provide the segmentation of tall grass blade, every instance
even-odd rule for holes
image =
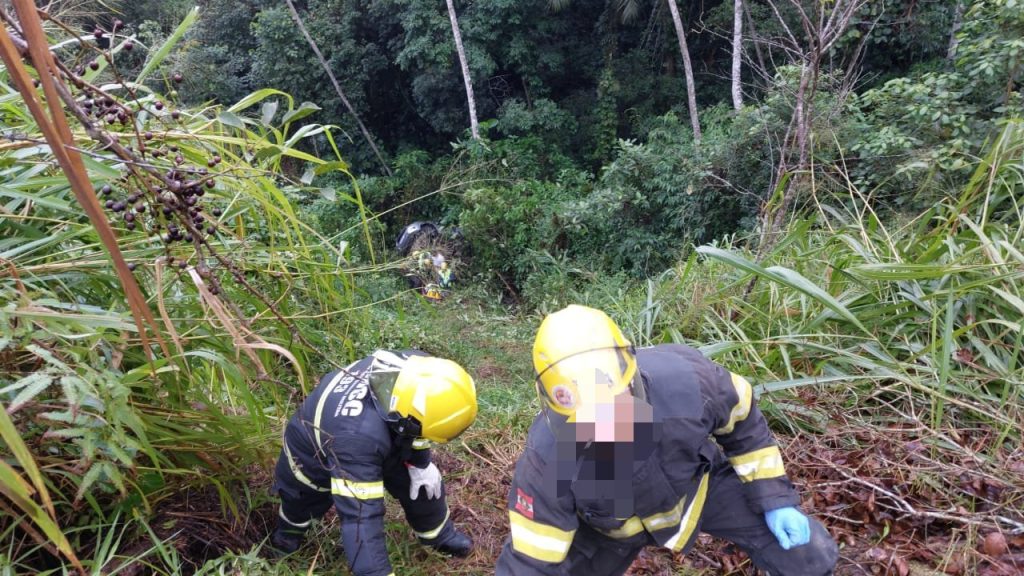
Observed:
[[[755,263],[748,260],[733,252],[710,246],[702,246],[697,248],[698,253],[723,262],[743,271],[772,281],[807,295],[822,305],[828,308],[857,327],[866,334],[871,334],[855,315],[836,299],[796,271],[779,266],[774,266],[766,269]]]
[[[8,463],[0,459],[0,491],[25,513],[43,532],[56,547],[63,554],[82,572],[82,567],[76,555],[56,521],[56,514],[48,491],[35,461],[7,413],[5,407],[0,402],[0,437],[11,451],[19,465],[31,481],[31,486],[23,480],[20,476]],[[43,503],[41,508],[32,498],[32,494],[38,494]]]
[[[197,6],[190,10],[182,21],[173,32],[156,51],[152,53],[143,68],[135,79],[135,83],[141,85],[159,66],[166,58],[187,32],[194,24],[198,18],[199,12],[199,7]]]

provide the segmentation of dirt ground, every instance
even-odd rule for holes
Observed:
[[[885,433],[838,427],[826,435],[781,438],[790,476],[804,497],[803,508],[824,522],[841,546],[841,557],[836,575],[976,574],[980,576],[1024,575],[1024,535],[1000,531],[995,516],[1013,516],[1007,507],[1024,499],[1024,475],[1017,475],[1017,483],[1013,486],[970,466],[936,465],[908,430]],[[469,467],[452,482],[453,499],[463,505],[465,523],[481,545],[480,574],[496,558],[507,530],[505,499],[517,451],[506,443],[490,442],[484,446],[476,465],[453,461],[444,463],[450,468]],[[719,574],[756,574],[743,553],[730,544],[702,535],[696,548],[684,557],[674,556],[668,551],[648,548],[629,571],[633,576],[674,574],[684,565],[696,573]],[[1024,452],[1020,451],[1006,459],[1009,467],[1021,466]],[[956,485],[956,493],[968,495],[959,504],[947,495]],[[970,503],[973,513],[963,507]],[[466,508],[466,502],[478,503]]]
[[[790,475],[804,497],[803,508],[824,522],[841,546],[841,558],[836,575],[947,575],[1007,576],[1024,574],[1024,533],[1011,533],[1012,525],[997,519],[1022,520],[1012,512],[1020,509],[1024,491],[1024,449],[1007,454],[1001,466],[1010,473],[997,478],[965,456],[957,460],[928,448],[914,430],[903,428],[882,431],[860,428],[837,419],[826,434],[780,438]],[[505,498],[523,439],[496,431],[473,431],[463,438],[463,447],[451,452],[437,451],[435,459],[445,474],[454,521],[474,538],[478,549],[467,560],[445,560],[419,549],[403,524],[396,504],[389,503],[389,536],[399,541],[399,549],[412,550],[405,559],[417,574],[490,574],[508,531]],[[162,503],[153,524],[161,536],[172,537],[179,552],[196,566],[227,551],[246,551],[266,537],[274,518],[274,506],[268,503],[255,510],[240,510],[239,520],[228,521],[215,491],[190,492]],[[727,543],[702,535],[696,548],[684,557],[651,547],[643,552],[628,573],[634,576],[685,574],[758,574],[743,553]],[[267,490],[270,479],[266,474],[254,474],[251,490]]]

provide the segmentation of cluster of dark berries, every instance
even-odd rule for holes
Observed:
[[[145,233],[164,246],[166,263],[179,269],[188,268],[188,258],[174,257],[174,248],[179,242],[191,246],[200,274],[207,279],[211,292],[220,293],[219,281],[205,262],[208,257],[216,255],[207,238],[217,233],[215,221],[223,213],[219,207],[206,213],[203,199],[217,185],[211,170],[223,161],[216,154],[202,159],[199,165],[191,164],[177,144],[167,140],[167,120],[180,121],[181,113],[156,100],[142,104],[133,98],[123,101],[93,87],[77,78],[71,78],[79,91],[78,100],[84,112],[115,141],[132,140],[124,149],[133,159],[123,176],[99,188],[101,200],[113,219],[120,220],[125,230]],[[111,37],[124,25],[116,20],[111,33],[98,28],[94,32],[97,39]],[[184,77],[177,72],[172,78],[175,83],[183,83]],[[100,66],[96,60],[86,65],[95,71]],[[154,133],[155,125],[164,125],[165,130]],[[132,50],[131,43],[125,43],[125,49]],[[131,263],[128,268],[134,271],[137,264]],[[79,66],[76,72],[82,73],[85,67]],[[147,119],[146,111],[152,113]]]
[[[159,239],[166,246],[168,262],[184,269],[187,265],[186,260],[175,260],[170,251],[177,242],[195,246],[200,255],[207,244],[205,237],[216,234],[217,228],[205,213],[204,198],[209,190],[215,188],[216,183],[208,168],[184,164],[184,158],[178,146],[169,143],[160,155],[157,148],[151,152],[154,157],[175,153],[173,165],[156,177],[149,174],[135,174],[131,177],[125,176],[118,180],[117,187],[126,189],[137,188],[122,195],[115,193],[115,185],[105,184],[99,191],[107,209],[122,220],[126,230],[133,231],[138,228]],[[215,206],[208,212],[215,218],[220,217],[223,211]],[[214,156],[207,161],[210,166],[215,166],[221,162],[220,156]],[[149,185],[133,186],[132,182],[145,180]]]
[[[116,183],[103,185],[99,191],[107,209],[122,220],[124,228],[130,231],[140,229],[157,238],[166,246],[168,263],[182,269],[188,267],[185,259],[176,260],[170,251],[177,242],[195,246],[200,255],[207,244],[206,237],[217,233],[216,225],[206,215],[203,200],[209,190],[215,188],[216,183],[208,168],[184,164],[184,159],[177,145],[171,144],[166,147],[166,151],[177,156],[173,160],[174,165],[157,176],[140,173],[120,178]],[[209,213],[214,218],[222,216],[222,209],[214,207]],[[216,166],[221,160],[217,155],[208,160],[211,166]],[[129,191],[121,194],[116,192],[120,187]],[[145,180],[147,185],[132,184]],[[154,149],[153,156],[159,156]]]
[[[86,113],[104,122],[109,126],[117,124],[124,126],[128,125],[134,115],[134,111],[132,109],[122,105],[109,96],[103,96],[96,98],[87,98],[82,102],[82,106]]]
[[[208,239],[218,231],[215,222],[224,212],[215,206],[206,215],[203,197],[217,185],[211,170],[223,161],[217,154],[201,160],[207,166],[191,165],[182,151],[146,124],[161,124],[167,129],[179,121],[182,115],[161,101],[139,102],[134,91],[129,89],[130,98],[122,101],[81,79],[87,68],[96,72],[101,66],[100,60],[95,58],[76,64],[71,71],[67,67],[61,77],[77,89],[76,100],[81,107],[78,116],[83,112],[114,142],[109,145],[127,164],[128,168],[122,176],[98,189],[101,200],[113,219],[119,219],[125,230],[142,232],[164,245],[166,264],[182,270],[187,269],[189,257],[196,260],[195,271],[206,280],[209,291],[215,295],[221,292],[220,282],[207,263],[216,261],[225,264],[239,283],[245,281],[233,264],[219,256]],[[124,25],[121,20],[115,20],[108,31],[98,27],[92,30],[101,58],[113,65],[113,44]],[[172,250],[177,242],[191,245],[194,256],[176,258]],[[187,77],[176,71],[170,78],[176,86],[182,84]],[[134,43],[127,38],[121,46],[126,51],[134,50]],[[133,273],[139,265],[130,261],[127,266]],[[36,89],[41,86],[40,79],[31,79]],[[116,147],[127,140],[132,142],[121,148]],[[169,95],[175,99],[178,93],[173,89]]]
[[[121,196],[116,188],[131,188],[133,179],[125,175],[115,183],[102,186],[99,191],[107,209],[122,220],[125,229],[132,231],[140,228],[163,243],[166,250],[165,260],[168,265],[183,270],[188,266],[187,259],[173,256],[172,249],[176,243],[196,246],[196,253],[200,255],[200,264],[196,267],[202,277],[207,279],[212,293],[219,294],[218,282],[201,257],[205,247],[209,248],[205,237],[216,233],[217,229],[204,213],[203,198],[207,193],[207,189],[215,187],[215,181],[209,176],[207,168],[185,167],[176,166],[163,173],[159,183],[133,191]],[[223,212],[219,208],[212,208],[209,213],[218,218]],[[130,263],[128,268],[134,272],[137,265]],[[135,181],[146,176],[134,175]]]

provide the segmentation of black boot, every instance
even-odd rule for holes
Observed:
[[[439,552],[446,555],[462,558],[467,557],[472,551],[473,547],[473,543],[470,537],[456,529],[450,519],[437,538],[430,540],[421,540],[422,543],[433,548]]]
[[[270,546],[277,554],[282,556],[294,553],[301,547],[304,541],[305,529],[293,526],[281,519],[278,519],[277,525],[270,538]]]

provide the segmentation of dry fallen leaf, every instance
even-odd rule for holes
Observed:
[[[956,353],[956,358],[960,363],[970,364],[974,362],[974,356],[971,350],[964,348],[960,348]]]
[[[993,532],[986,535],[981,545],[981,551],[989,556],[996,557],[1008,552],[1008,545],[1005,536],[999,532]]]
[[[908,576],[910,572],[910,568],[908,563],[903,557],[897,556],[894,553],[892,560],[896,570],[899,576]]]

